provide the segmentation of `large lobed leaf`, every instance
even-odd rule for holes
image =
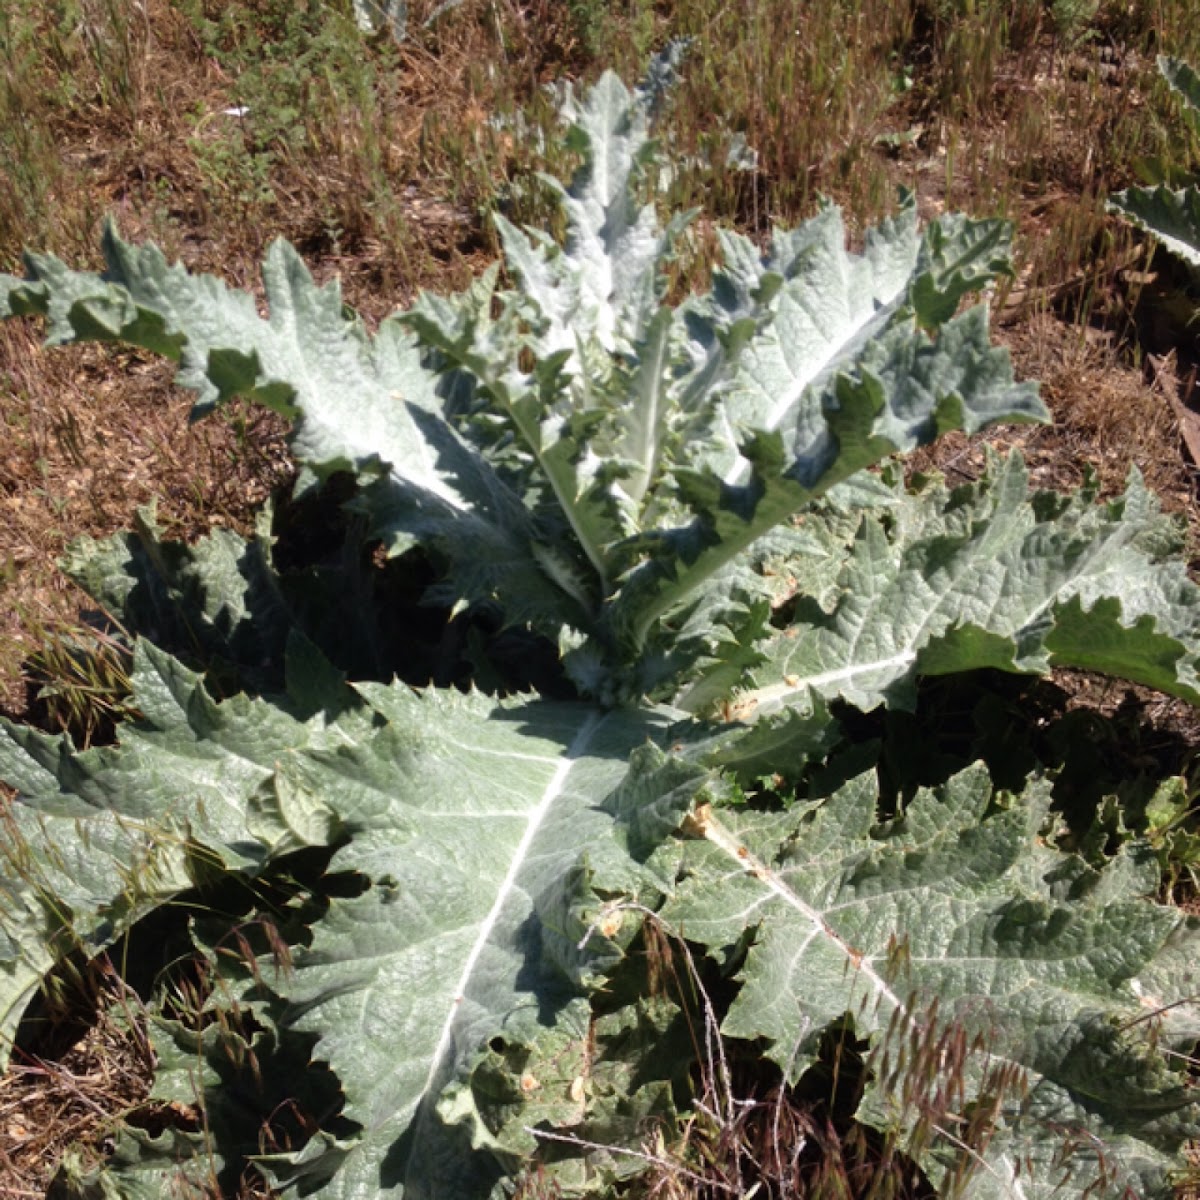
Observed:
[[[1056,665],[1079,667],[1133,680],[1200,702],[1196,646],[1200,636],[1200,593],[1176,557],[1174,531],[1135,473],[1123,497],[1099,506],[1090,488],[1068,498],[1046,493],[1030,496],[1024,463],[1014,454],[974,484],[951,491],[935,484],[876,516],[866,514],[825,608],[814,594],[801,598],[787,627],[758,647],[764,661],[751,672],[752,683],[739,698],[743,709],[765,714],[790,705],[806,705],[809,694],[844,698],[864,710],[885,704],[908,707],[917,677],[986,668],[1041,673]]]
[[[1169,251],[1184,260],[1194,269],[1200,268],[1200,187],[1193,185],[1177,189],[1165,186],[1129,188],[1111,197],[1109,206],[1158,238]],[[1200,77],[1188,64],[1176,59],[1160,56],[1158,63],[1159,71],[1182,102],[1184,118],[1195,132],[1200,133]]]
[[[54,737],[6,721],[0,727],[0,776],[21,794],[11,811],[0,878],[0,1052],[6,1053],[27,1001],[53,962],[79,949],[89,956],[110,945],[138,919],[217,871],[237,871],[253,877],[277,856],[308,845],[324,845],[334,830],[318,792],[301,791],[290,783],[292,763],[312,751],[341,745],[363,721],[352,713],[331,724],[322,715],[303,723],[274,705],[240,695],[217,705],[196,676],[147,642],[139,642],[135,656],[133,698],[142,720],[122,726],[122,745],[77,752],[65,736]]]
[[[874,775],[857,777],[828,798],[774,814],[701,809],[693,825],[699,836],[682,857],[681,881],[661,918],[690,939],[726,954],[752,936],[737,997],[722,1027],[727,1036],[763,1040],[788,1079],[795,1079],[814,1059],[822,1032],[849,1012],[855,1033],[872,1043],[871,1071],[859,1118],[908,1135],[908,1147],[949,1194],[1028,1200],[1074,1196],[1169,1196],[1173,1155],[1195,1128],[1198,1107],[1183,1072],[1164,1063],[1163,1049],[1187,1050],[1200,1028],[1200,1010],[1192,995],[1190,957],[1200,953],[1200,925],[1180,912],[1144,901],[1155,871],[1124,855],[1099,874],[1039,839],[1049,789],[1033,789],[1020,799],[994,796],[982,767],[917,796],[898,819],[877,825]],[[976,1129],[968,1118],[973,1110],[995,1115]]]
[[[319,288],[294,250],[280,240],[269,249],[262,273],[269,315],[260,318],[251,294],[231,290],[214,277],[190,275],[181,264],[170,265],[155,246],[136,247],[123,242],[110,224],[102,242],[108,267],[102,275],[71,271],[52,256],[27,254],[27,279],[0,276],[0,315],[45,314],[51,344],[88,339],[125,341],[180,361],[179,383],[198,392],[196,417],[235,395],[247,396],[294,419],[292,448],[308,481],[344,470],[354,472],[364,487],[374,532],[396,553],[417,541],[444,554],[455,567],[458,595],[476,601],[502,591],[515,619],[540,618],[552,628],[568,615],[578,618],[576,601],[556,587],[538,566],[533,529],[522,501],[440,416],[442,402],[411,334],[393,320],[386,321],[373,341],[345,313],[336,282]]]
[[[335,816],[354,836],[334,857],[331,869],[359,872],[372,882],[363,895],[334,902],[290,973],[275,985],[291,1003],[289,1027],[316,1034],[315,1056],[331,1064],[346,1092],[343,1116],[363,1127],[322,1196],[347,1200],[385,1195],[412,1197],[478,1194],[495,1163],[471,1154],[468,1127],[447,1124],[438,1103],[447,1086],[463,1077],[490,1039],[530,1040],[542,1031],[578,1022],[588,1009],[581,988],[616,947],[604,936],[592,939],[586,952],[577,947],[599,905],[589,881],[600,863],[628,882],[640,876],[635,849],[647,824],[668,830],[706,779],[706,771],[644,745],[664,732],[664,720],[650,711],[609,712],[578,705],[527,704],[498,708],[481,699],[412,695],[373,685],[363,692],[388,725],[365,751],[341,755],[342,785],[331,796]],[[615,820],[636,803],[633,829]]]
[[[600,905],[589,880],[601,866],[610,882],[637,887],[647,872],[638,865],[685,811],[711,773],[680,743],[672,756],[654,746],[668,735],[669,716],[652,710],[605,711],[583,704],[511,703],[383,685],[360,685],[365,703],[330,722],[320,715],[301,722],[266,700],[238,696],[217,705],[196,676],[142,642],[135,671],[135,700],[145,719],[124,729],[121,746],[77,753],[64,740],[6,725],[0,744],[0,773],[22,792],[10,845],[21,858],[4,877],[1,1016],[7,1043],[27,1002],[54,959],[79,947],[90,956],[111,943],[143,915],[223,870],[254,875],[292,849],[343,842],[329,869],[361,877],[362,894],[334,900],[288,971],[266,960],[260,972],[289,1004],[279,1036],[311,1033],[312,1054],[331,1065],[344,1091],[341,1119],[360,1133],[321,1139],[270,1164],[280,1181],[329,1177],[321,1197],[473,1195],[496,1170],[496,1159],[470,1153],[469,1127],[443,1118],[438,1102],[496,1035],[522,1040],[586,1013],[585,988],[620,949],[611,938],[595,937],[584,952],[577,945]],[[157,1179],[153,1145],[139,1143],[127,1169]]]

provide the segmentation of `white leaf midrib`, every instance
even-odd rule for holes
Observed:
[[[735,862],[740,874],[750,874],[763,884],[765,893],[777,898],[810,924],[810,933],[803,943],[805,947],[818,937],[836,946],[856,974],[867,981],[877,998],[891,1004],[905,1029],[919,1032],[919,1023],[909,1007],[899,998],[876,968],[870,955],[857,951],[826,919],[826,915],[805,901],[774,868],[759,858],[729,830],[710,816],[704,823],[703,833],[705,840]],[[998,1162],[1011,1173],[1008,1177],[1001,1176],[996,1167],[982,1155],[972,1151],[972,1156],[1004,1189],[1009,1200],[1027,1200],[1027,1195],[1009,1156],[1001,1153]],[[1007,1065],[1013,1062],[1009,1057],[993,1053],[991,1061]],[[803,951],[799,948],[792,958],[797,958]],[[1013,1063],[1024,1072],[1022,1064]]]
[[[876,996],[890,1003],[906,1023],[912,1020],[906,1005],[895,993],[868,956],[859,953],[828,922],[823,914],[803,899],[776,870],[753,854],[741,841],[713,817],[705,823],[704,836],[707,841],[740,866],[741,871],[752,875],[787,906],[809,923],[814,936],[822,937],[837,948],[854,968],[870,985]]]
[[[851,271],[853,260],[844,257],[838,262],[839,280],[847,310],[840,328],[824,334],[825,344],[813,360],[794,370],[781,395],[777,397],[762,424],[763,431],[775,431],[813,382],[828,373],[832,366],[863,333],[869,326],[881,324],[895,312],[904,294],[907,278],[885,295],[870,297],[871,311],[863,311],[862,303],[853,297]],[[724,482],[731,486],[743,481],[748,473],[749,463],[739,454],[724,476]],[[774,323],[766,335],[768,339],[775,338],[782,348],[783,339]],[[790,299],[797,308],[804,309],[807,296],[799,295]]]
[[[498,887],[491,908],[483,920],[455,984],[418,1104],[423,1107],[436,1090],[461,1006],[478,963],[516,886],[516,881],[529,856],[531,849],[549,814],[564,792],[568,776],[578,760],[583,757],[598,728],[605,719],[605,713],[595,711],[590,713],[559,761],[538,802],[529,813],[525,830],[511,857],[507,872]]]

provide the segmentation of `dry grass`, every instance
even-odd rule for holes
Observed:
[[[122,1120],[141,1108],[153,1080],[154,1054],[134,1007],[110,997],[111,1003],[98,1005],[95,1022],[71,1044],[43,1054],[18,1051],[0,1082],[0,1192],[7,1198],[46,1196],[48,1186],[65,1157],[80,1171],[96,1165],[111,1149],[111,1142]]]
[[[905,1018],[897,1015],[871,1051],[854,1034],[852,1020],[824,1032],[810,1067],[790,1082],[748,1045],[725,1044],[719,1033],[721,1010],[710,989],[720,981],[703,979],[686,941],[648,912],[644,958],[651,991],[671,999],[689,1014],[693,1040],[695,1097],[678,1131],[650,1128],[642,1147],[606,1146],[560,1134],[542,1133],[546,1139],[639,1159],[646,1169],[630,1194],[642,1200],[895,1200],[960,1200],[971,1195],[999,1111],[1024,1095],[1027,1080],[1012,1062],[988,1063],[987,1039],[911,997]],[[885,1079],[888,1093],[901,1098],[911,1122],[904,1131],[886,1135],[861,1123],[854,1116],[872,1079]],[[536,1166],[517,1182],[518,1200],[560,1200],[557,1185]],[[941,1144],[947,1173],[940,1194],[914,1161],[922,1149]],[[984,1069],[968,1084],[968,1066]],[[902,971],[903,950],[896,948],[896,970]]]
[[[24,714],[39,687],[21,665],[31,659],[62,657],[62,643],[82,635],[94,640],[91,630],[79,630],[75,614],[88,603],[58,571],[56,563],[72,539],[86,533],[101,538],[126,527],[136,508],[155,502],[159,522],[179,537],[190,538],[219,523],[244,530],[271,490],[291,476],[280,422],[261,409],[189,428],[187,399],[171,385],[168,365],[129,353],[119,355],[119,374],[113,374],[113,354],[91,346],[44,352],[32,323],[9,322],[0,328],[0,378],[5,384],[0,413],[5,435],[0,458],[0,580],[5,602],[0,621],[0,706],[14,715]],[[65,698],[68,713],[79,697]]]

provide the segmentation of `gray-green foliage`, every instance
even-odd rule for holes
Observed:
[[[1045,782],[1003,795],[976,765],[884,821],[869,752],[842,729],[847,707],[912,706],[918,678],[988,667],[1019,673],[1082,665],[1197,700],[1197,591],[1172,555],[1173,535],[1136,477],[1118,501],[1030,493],[1020,459],[995,462],[975,485],[909,491],[887,459],[953,430],[1046,417],[1040,401],[987,338],[985,309],[963,303],[1007,265],[1004,225],[950,216],[921,231],[910,202],[850,252],[835,208],[760,248],[728,231],[711,291],[669,304],[665,268],[686,227],[657,219],[650,122],[663,76],[633,94],[611,75],[568,106],[581,166],[563,195],[565,244],[500,223],[511,287],[494,270],[462,296],[424,296],[369,337],[282,243],[267,256],[265,318],[249,298],[106,233],[107,272],[91,276],[31,254],[27,279],[0,278],[4,311],[46,316],[52,343],[88,338],[134,342],[175,359],[201,413],[242,394],[290,416],[302,491],[353,474],[343,565],[288,572],[276,566],[266,523],[249,543],[220,532],[190,549],[165,544],[145,517],[134,535],[76,548],[68,569],[145,638],[136,645],[133,700],[141,714],[112,747],[78,752],[64,739],[5,725],[0,772],[19,792],[0,881],[0,1026],[8,1041],[39,982],[66,953],[99,954],[163,906],[200,888],[208,906],[180,935],[219,972],[198,1023],[149,988],[147,1017],[160,1061],[154,1096],[177,1101],[202,1088],[210,1138],[128,1131],[99,1186],[142,1195],[254,1160],[285,1194],[338,1198],[486,1196],[537,1157],[569,1194],[622,1187],[652,1119],[671,1148],[675,1113],[690,1106],[696,1021],[713,1017],[728,1047],[759,1045],[791,1082],[815,1062],[823,1035],[849,1020],[876,1055],[857,1116],[893,1136],[950,1196],[1166,1195],[1174,1155],[1199,1125],[1178,1057],[1198,1032],[1191,964],[1200,950],[1194,922],[1149,900],[1157,877],[1135,844],[1101,869],[1064,850]],[[426,598],[472,620],[459,663],[483,693],[379,681],[418,660],[364,581],[363,541],[433,567]],[[264,896],[302,855],[325,847],[325,871],[271,907],[275,952],[230,958],[215,899],[224,880]],[[646,922],[692,943],[697,975],[735,974],[726,1012],[651,988],[641,964]],[[246,1130],[279,1118],[294,1098],[316,1123],[276,1152],[256,1155]],[[508,666],[523,654],[556,663],[555,698],[512,692]],[[296,1082],[310,1058],[328,1066],[335,1102]],[[254,1058],[265,1077],[257,1084],[228,1065]],[[723,1053],[709,1035],[702,1070]]]
[[[1111,198],[1111,207],[1158,238],[1167,249],[1187,263],[1194,270],[1200,268],[1200,186],[1192,183],[1179,189],[1166,186],[1129,188]],[[1172,91],[1180,99],[1183,118],[1194,134],[1200,137],[1200,77],[1186,62],[1161,56],[1157,65]]]
[[[408,34],[408,5],[405,0],[353,0],[354,19],[361,32],[374,34],[384,30],[398,43],[404,42]],[[423,27],[429,27],[441,16],[459,6],[463,0],[443,0],[422,22]]]
[[[697,942],[717,948],[735,944],[752,930],[755,938],[741,971],[743,986],[723,1026],[729,1035],[767,1040],[768,1053],[791,1078],[810,1065],[821,1031],[850,1008],[856,1032],[878,1040],[881,1069],[870,1081],[862,1107],[883,1124],[925,1118],[918,1102],[906,1112],[893,1090],[911,1058],[957,1025],[984,1036],[986,1047],[963,1063],[958,1102],[933,1113],[933,1120],[952,1130],[973,1107],[995,1101],[1000,1115],[988,1140],[968,1153],[949,1136],[934,1139],[925,1166],[936,1179],[970,1177],[970,1196],[1057,1196],[1055,1162],[1062,1149],[1044,1136],[1048,1116],[1084,1140],[1075,1167],[1111,1154],[1123,1186],[1152,1195],[1169,1163],[1159,1149],[1164,1089],[1183,1099],[1177,1075],[1139,1068],[1141,1034],[1127,1026],[1130,1002],[1158,994],[1155,982],[1141,977],[1188,924],[1181,913],[1148,907],[1141,898],[1155,878],[1136,857],[1119,856],[1101,874],[1038,843],[1046,813],[1047,789],[1031,787],[1018,803],[994,795],[982,768],[956,775],[937,793],[919,792],[901,818],[877,824],[875,779],[870,773],[787,813],[724,813],[706,817],[704,838],[684,850],[683,877],[661,916]],[[1172,1029],[1169,1014],[1157,1032],[1181,1046],[1197,1033],[1193,1012]],[[951,1071],[926,1083],[928,1107]]]

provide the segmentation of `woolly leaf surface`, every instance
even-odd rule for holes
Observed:
[[[828,699],[840,695],[860,707],[910,704],[916,677],[988,667],[1037,673],[1055,665],[1079,667],[1132,679],[1194,701],[1200,698],[1194,647],[1200,630],[1200,594],[1179,560],[1168,557],[1174,542],[1173,530],[1136,474],[1123,497],[1099,506],[1087,489],[1071,498],[1028,494],[1027,474],[1019,456],[1011,456],[977,484],[951,492],[936,486],[891,508],[882,520],[867,514],[845,564],[829,610],[803,599],[789,628],[761,648],[767,662],[753,671],[755,684],[740,699],[765,714],[792,703],[806,705],[810,691]]]
[[[1200,927],[1182,913],[1143,899],[1144,875],[1117,864],[1100,874],[1037,838],[1047,799],[1046,788],[1016,799],[992,796],[985,771],[976,767],[933,792],[924,791],[891,823],[877,824],[875,776],[860,776],[829,797],[776,815],[720,809],[699,812],[695,828],[704,835],[685,854],[680,885],[661,917],[693,941],[721,950],[753,940],[739,976],[742,985],[722,1028],[728,1036],[765,1040],[770,1055],[791,1079],[813,1062],[821,1034],[846,1014],[874,1052],[860,1118],[907,1133],[930,1121],[911,1147],[935,1178],[969,1180],[968,1195],[990,1197],[1171,1195],[1168,1171],[1198,1112],[1184,1076],[1167,1065],[1162,1050],[1190,1045],[1196,1029],[1196,1002],[1188,999],[1149,1028],[1145,1015],[1164,985],[1173,997],[1190,995],[1182,945],[1200,952]],[[964,1114],[991,1104],[998,1115],[981,1142],[963,1147]],[[1072,1146],[1070,1179],[1060,1185],[1065,1144]]]

